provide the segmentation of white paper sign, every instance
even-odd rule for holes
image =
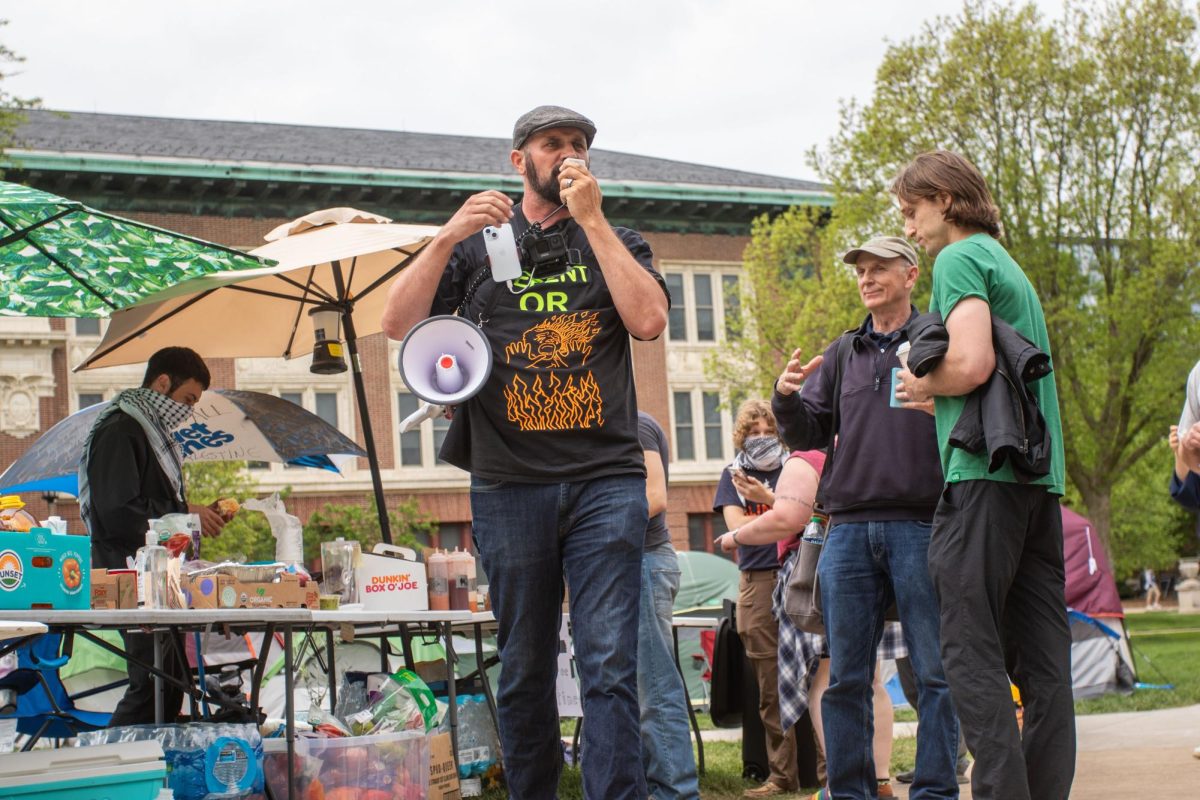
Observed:
[[[570,635],[568,617],[563,614],[560,632],[560,644],[558,658],[558,673],[556,685],[558,710],[560,717],[567,718],[583,717],[583,712],[578,677],[573,656],[573,645]]]

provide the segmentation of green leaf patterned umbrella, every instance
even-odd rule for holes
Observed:
[[[80,203],[22,185],[0,181],[0,316],[69,317],[102,317],[184,280],[216,272],[271,266],[269,262],[226,247],[92,209]]]

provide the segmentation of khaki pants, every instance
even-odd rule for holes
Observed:
[[[737,628],[745,651],[754,671],[759,691],[759,713],[765,730],[767,755],[770,768],[769,780],[780,787],[792,791],[798,789],[797,752],[794,733],[790,729],[785,733],[781,728],[778,692],[778,625],[772,613],[772,595],[776,581],[777,570],[741,571],[737,612]]]

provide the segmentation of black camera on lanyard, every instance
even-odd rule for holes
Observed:
[[[517,242],[522,265],[540,277],[563,273],[569,266],[582,262],[579,250],[569,248],[566,235],[560,231],[545,232],[539,223],[534,223],[523,232]]]

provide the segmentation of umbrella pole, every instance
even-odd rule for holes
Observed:
[[[368,409],[360,358],[358,353],[356,336],[351,313],[343,309],[342,318],[359,412],[369,464],[383,543],[391,544],[392,540],[387,507],[385,501],[380,469]]]

